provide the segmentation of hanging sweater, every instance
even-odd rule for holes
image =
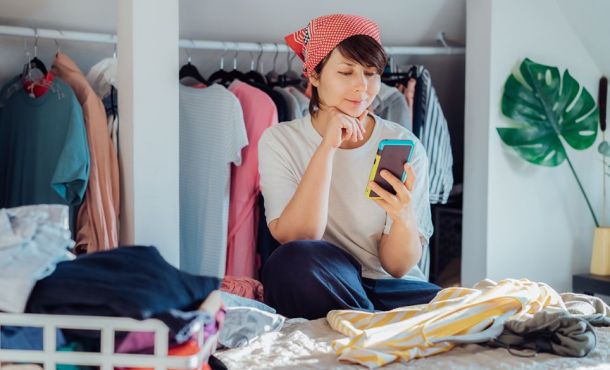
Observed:
[[[86,78],[75,63],[67,55],[58,52],[53,63],[52,71],[66,82],[73,90],[82,108],[84,119],[90,156],[90,167],[89,180],[83,202],[78,212],[76,236],[76,245],[77,251],[93,252],[115,248],[119,245],[118,237],[120,202],[119,177],[119,167],[117,154],[108,132],[106,115],[104,105],[89,84]]]

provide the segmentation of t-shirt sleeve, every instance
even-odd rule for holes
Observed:
[[[417,141],[415,145],[414,151],[411,163],[415,173],[416,179],[412,193],[412,198],[413,208],[417,219],[419,235],[424,238],[426,244],[428,244],[429,240],[433,233],[433,227],[431,217],[431,212],[429,198],[429,189],[428,160],[426,152],[421,143]],[[384,234],[389,234],[391,229],[392,223],[391,217],[387,216],[384,230]]]
[[[89,177],[90,158],[82,109],[77,99],[73,95],[65,142],[58,159],[51,181],[51,186],[58,195],[67,202],[67,204],[72,206],[80,204],[83,200]]]
[[[291,170],[287,161],[289,157],[278,139],[273,135],[272,128],[268,128],[263,134],[260,139],[258,148],[259,152],[259,163],[260,185],[262,194],[264,198],[265,214],[267,224],[279,217],[288,203],[292,198],[298,186],[299,180],[293,170]]]
[[[229,117],[231,130],[227,130],[227,134],[230,135],[229,139],[228,156],[229,154],[228,162],[233,163],[237,166],[240,166],[242,162],[242,149],[249,144],[246,126],[242,109],[240,104],[236,97]]]

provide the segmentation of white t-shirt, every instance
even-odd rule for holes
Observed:
[[[382,233],[389,234],[392,221],[383,209],[364,195],[370,172],[380,141],[384,139],[408,139],[414,142],[415,146],[411,161],[416,177],[412,197],[413,207],[417,218],[419,233],[427,243],[433,231],[428,192],[428,161],[426,153],[416,136],[412,132],[397,124],[383,119],[375,115],[370,115],[376,120],[371,137],[364,145],[353,149],[338,149],[334,157],[329,199],[328,222],[322,239],[332,243],[352,254],[362,264],[362,276],[375,279],[392,278],[382,267],[378,255],[378,246]],[[264,132],[259,142],[259,167],[261,188],[265,201],[266,219],[268,223],[278,218],[294,194],[313,154],[322,141],[321,137],[312,125],[311,115],[302,118],[279,124],[269,128]],[[422,280],[427,280],[416,264],[403,278]]]

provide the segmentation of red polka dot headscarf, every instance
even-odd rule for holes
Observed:
[[[348,38],[355,35],[366,35],[372,37],[381,45],[379,26],[369,19],[360,16],[341,14],[331,14],[333,15],[322,16],[311,20],[306,27],[286,36],[285,40],[288,45],[304,63],[304,75],[308,76],[315,68],[339,43]]]

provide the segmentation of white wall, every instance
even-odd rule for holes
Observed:
[[[120,129],[120,153],[122,205],[121,210],[121,229],[120,242],[124,245],[156,245],[167,261],[178,268],[180,259],[179,198],[179,95],[175,71],[179,69],[177,53],[179,34],[179,16],[178,3],[162,0],[121,0],[118,15],[119,20],[118,29],[118,78]]]
[[[532,280],[547,282],[559,291],[570,290],[572,273],[588,272],[594,224],[566,162],[555,168],[540,167],[528,164],[503,145],[495,129],[499,126],[507,126],[508,120],[500,114],[500,104],[504,83],[509,74],[526,56],[542,64],[557,65],[562,72],[567,68],[574,77],[596,97],[598,83],[601,73],[594,59],[572,28],[557,0],[468,0],[466,103],[466,153],[464,222],[463,284],[469,285],[485,276],[494,279],[527,277]],[[601,216],[601,166],[594,148],[580,153],[568,147],[568,153],[599,217]],[[597,9],[598,13],[604,10],[609,13],[607,4],[603,9]]]

